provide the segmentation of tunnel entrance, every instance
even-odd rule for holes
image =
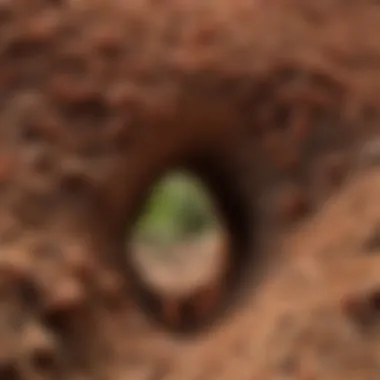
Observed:
[[[145,195],[129,237],[127,259],[130,263],[130,274],[142,306],[152,316],[174,331],[182,333],[200,331],[232,305],[233,301],[242,297],[235,297],[243,282],[249,277],[251,260],[255,254],[255,221],[251,197],[239,180],[237,171],[220,165],[220,161],[203,158],[191,162],[185,169],[168,171],[154,182],[149,191]]]

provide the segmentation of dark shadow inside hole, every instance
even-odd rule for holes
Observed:
[[[229,285],[230,295],[233,295],[238,287],[246,282],[251,272],[251,262],[256,259],[256,238],[255,234],[256,230],[256,218],[250,196],[244,186],[236,176],[237,174],[233,167],[225,167],[206,156],[202,156],[192,162],[191,167],[208,188],[213,196],[216,206],[220,213],[231,242],[229,249],[230,257],[230,269],[225,281]]]

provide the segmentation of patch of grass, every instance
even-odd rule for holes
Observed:
[[[136,227],[136,238],[145,243],[159,245],[164,245],[177,242],[211,230],[216,227],[217,222],[210,199],[200,182],[184,173],[175,173],[166,177],[157,184],[152,193],[147,203],[143,214],[139,220]]]

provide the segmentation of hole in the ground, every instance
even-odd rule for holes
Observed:
[[[210,326],[232,306],[244,299],[243,292],[247,289],[246,282],[256,281],[250,265],[255,257],[255,217],[250,199],[251,195],[245,189],[232,165],[221,165],[221,160],[212,160],[207,157],[199,157],[186,165],[186,170],[167,174],[158,179],[149,189],[149,193],[142,194],[138,209],[140,213],[133,226],[132,235],[128,234],[127,270],[137,295],[137,299],[150,316],[171,330],[181,333],[194,333],[199,332]]]

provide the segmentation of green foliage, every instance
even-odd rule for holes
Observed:
[[[216,226],[216,219],[208,195],[203,189],[201,184],[196,180],[183,173],[176,173],[164,178],[153,190],[152,194],[147,203],[144,213],[138,222],[136,231],[138,239],[147,243],[162,245],[169,244],[208,231]]]

